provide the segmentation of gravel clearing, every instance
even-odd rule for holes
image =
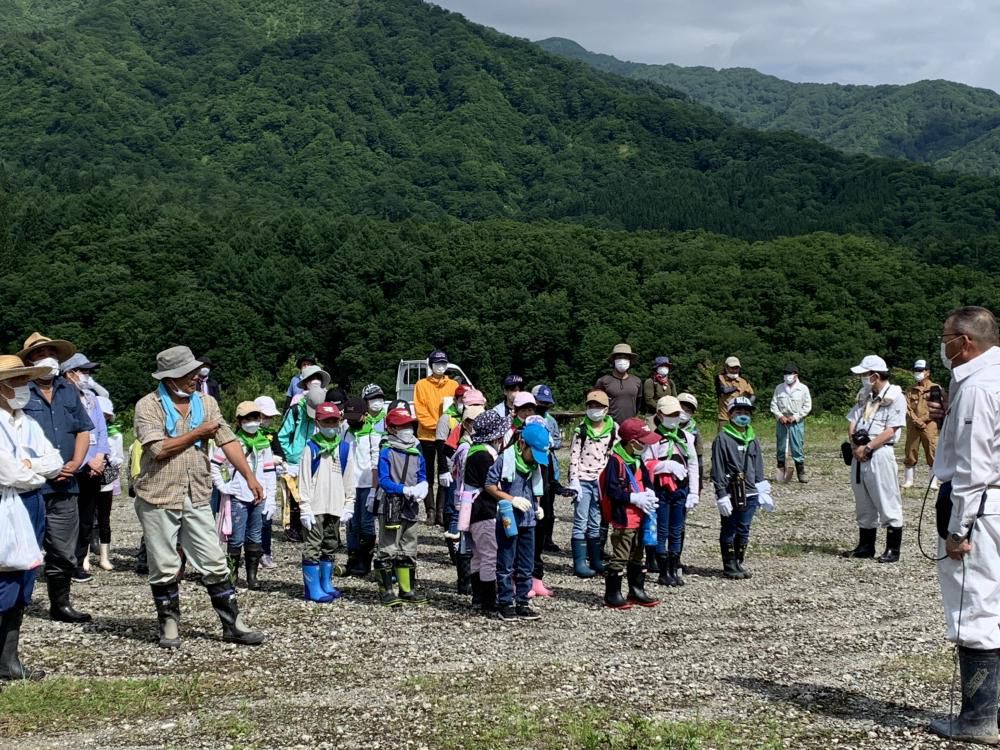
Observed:
[[[167,682],[188,680],[187,700],[162,711],[128,717],[92,716],[8,732],[4,748],[93,747],[425,748],[498,746],[581,747],[569,727],[636,718],[725,728],[726,740],[703,738],[662,747],[916,748],[952,746],[924,732],[929,719],[948,712],[952,670],[933,565],[918,554],[916,529],[922,491],[905,495],[906,522],[902,563],[891,565],[842,559],[836,554],[857,541],[847,472],[832,443],[810,454],[810,484],[775,485],[776,513],[758,515],[747,561],[755,577],[738,583],[721,578],[718,556],[718,517],[708,497],[689,519],[685,562],[695,569],[684,589],[647,588],[664,600],[660,607],[616,612],[601,608],[602,581],[574,579],[568,552],[570,506],[560,500],[556,536],[564,552],[547,556],[547,577],[557,597],[540,603],[542,621],[509,625],[472,615],[466,600],[454,594],[454,575],[439,531],[423,527],[418,575],[431,602],[417,609],[388,610],[378,607],[374,582],[341,579],[346,598],[328,606],[302,602],[298,546],[275,539],[276,570],[261,570],[263,591],[239,593],[248,623],[267,632],[268,641],[258,650],[226,645],[202,587],[188,580],[182,585],[183,647],[176,653],[161,652],[155,645],[155,618],[148,587],[132,568],[139,530],[127,498],[117,501],[113,524],[116,571],[96,571],[94,584],[74,585],[74,602],[96,618],[85,627],[51,623],[42,607],[43,589],[26,621],[21,654],[56,677],[111,679],[161,677]],[[931,507],[922,534],[929,549],[935,543]]]

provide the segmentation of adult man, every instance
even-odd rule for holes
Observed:
[[[509,417],[513,420],[513,403],[516,396],[522,390],[524,383],[523,377],[520,374],[507,374],[502,383],[502,387],[505,398],[491,409],[501,416],[505,418]]]
[[[845,553],[845,557],[874,558],[878,526],[887,527],[885,552],[877,559],[881,563],[893,563],[899,561],[903,519],[896,461],[892,446],[896,443],[899,431],[905,424],[905,400],[901,389],[889,382],[889,369],[884,359],[875,355],[868,355],[850,371],[861,378],[861,385],[855,404],[848,414],[850,443],[853,447],[851,479],[856,505],[856,518],[859,528],[859,542],[857,547]]]
[[[938,424],[929,417],[929,395],[932,388],[940,388],[933,381],[925,360],[915,361],[913,372],[915,383],[906,392],[907,409],[905,455],[904,463],[905,473],[903,488],[908,489],[914,485],[916,467],[920,447],[922,446],[928,466],[933,466],[938,437]]]
[[[448,357],[444,351],[435,350],[428,356],[428,364],[431,374],[415,383],[413,403],[418,424],[417,436],[426,467],[429,489],[424,498],[426,518],[426,523],[432,526],[443,513],[444,496],[434,490],[434,480],[441,471],[435,471],[437,466],[436,457],[437,453],[436,434],[438,423],[445,409],[445,399],[453,399],[458,386],[457,382],[447,376]]]
[[[933,468],[935,476],[944,482],[938,500],[938,531],[940,536],[938,570],[949,640],[958,644],[962,702],[959,716],[932,721],[930,731],[953,740],[995,744],[999,741],[997,720],[998,674],[1000,667],[1000,462],[1000,345],[996,317],[985,308],[967,307],[953,311],[946,319],[941,338],[941,359],[952,374],[947,409]],[[934,418],[940,412],[932,407],[928,416]]]
[[[219,543],[209,502],[212,490],[207,442],[212,439],[242,478],[257,504],[264,500],[264,490],[246,459],[239,441],[222,417],[216,399],[197,391],[200,363],[186,346],[175,346],[157,354],[157,370],[152,376],[160,382],[157,390],[141,398],[135,408],[135,436],[142,449],[139,473],[135,480],[135,509],[146,539],[150,583],[157,612],[160,648],[177,648],[180,644],[180,607],[177,577],[182,561],[176,549],[178,538],[188,559],[202,574],[202,579],[223,627],[223,640],[244,645],[258,645],[265,639],[262,633],[246,629],[240,616],[226,556]]]
[[[738,397],[745,397],[753,400],[755,393],[753,387],[742,374],[741,362],[736,356],[729,356],[724,363],[724,370],[716,377],[716,391],[718,398],[718,418],[720,429],[729,422],[730,416],[728,406],[729,402]]]
[[[640,378],[629,373],[629,369],[639,359],[627,343],[620,343],[614,346],[608,360],[613,366],[613,372],[598,379],[594,386],[608,394],[609,400],[609,412],[615,422],[620,425],[625,420],[636,416],[640,410],[642,395],[642,382]]]
[[[654,361],[653,372],[643,383],[643,400],[646,412],[655,416],[659,400],[665,396],[677,396],[677,390],[676,385],[669,376],[673,368],[669,356],[657,356]]]
[[[776,434],[777,445],[776,456],[778,481],[791,481],[790,467],[786,473],[786,462],[787,450],[789,446],[799,483],[806,483],[804,463],[804,419],[811,411],[812,404],[810,390],[799,378],[799,371],[796,364],[788,363],[785,368],[783,382],[776,387],[772,399],[770,409],[777,421]]]
[[[75,345],[63,340],[54,340],[35,332],[25,342],[18,356],[29,365],[46,368],[46,375],[35,379],[30,385],[31,398],[23,408],[25,414],[40,424],[45,435],[63,458],[64,468],[42,488],[46,508],[45,555],[45,574],[47,579],[51,619],[62,622],[85,623],[92,619],[90,615],[76,610],[70,604],[71,578],[77,567],[76,550],[80,525],[76,474],[83,464],[90,445],[90,435],[93,425],[81,400],[79,390],[65,378],[58,376],[60,362],[69,359],[76,351]]]

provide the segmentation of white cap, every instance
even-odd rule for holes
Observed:
[[[888,372],[889,369],[884,359],[876,355],[867,355],[862,360],[859,365],[851,368],[851,372],[859,375],[871,372]]]
[[[923,359],[919,359],[914,363],[913,370],[916,371],[923,371],[928,369],[926,361]]]
[[[268,396],[260,396],[253,400],[264,417],[274,417],[280,414],[276,406],[274,399]]]
[[[735,356],[731,356],[726,359],[724,363],[726,367],[737,368],[741,368],[741,363],[739,359]]]

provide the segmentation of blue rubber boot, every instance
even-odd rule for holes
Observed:
[[[597,575],[603,575],[605,571],[605,565],[603,560],[602,551],[603,546],[600,537],[591,537],[586,539],[586,546],[588,554],[590,567]]]
[[[595,571],[588,565],[587,558],[588,554],[587,549],[587,540],[583,539],[571,539],[574,565],[574,573],[577,577],[584,578],[589,578],[595,576]]]
[[[304,600],[316,602],[327,603],[334,601],[334,597],[323,590],[321,584],[320,564],[310,561],[303,561],[302,566],[304,589]]]
[[[333,560],[321,559],[319,564],[320,574],[320,584],[322,591],[336,599],[342,597],[342,592],[334,586],[332,581],[334,568]]]

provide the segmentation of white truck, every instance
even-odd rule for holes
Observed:
[[[398,364],[396,386],[396,398],[407,401],[408,403],[412,402],[416,383],[423,378],[428,376],[430,370],[426,359],[419,360],[401,360]],[[459,366],[453,363],[449,363],[446,371],[447,375],[461,384],[473,387],[472,381]]]

